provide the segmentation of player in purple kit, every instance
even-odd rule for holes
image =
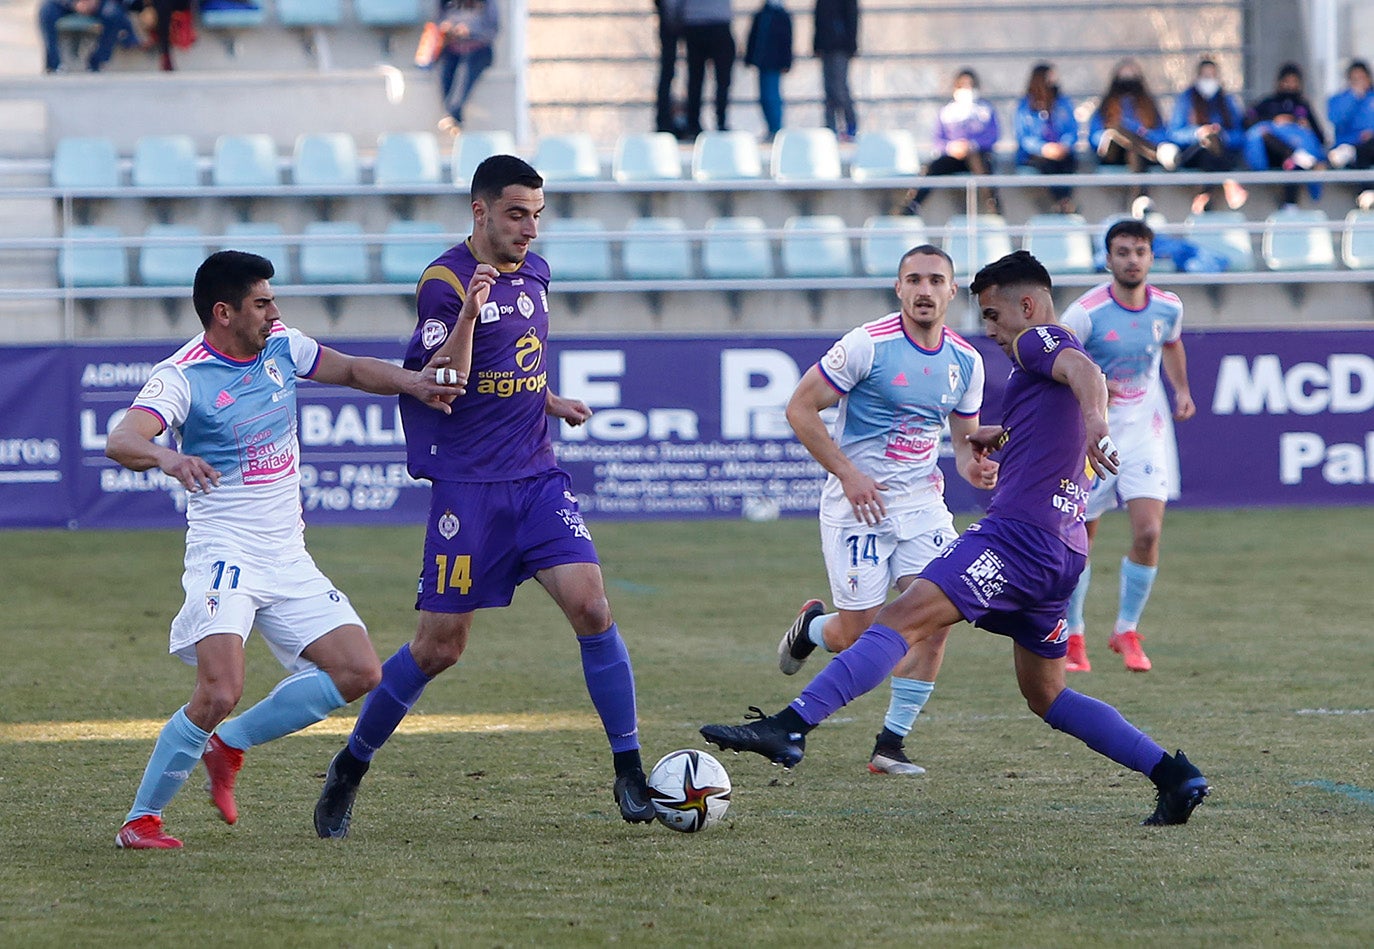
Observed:
[[[410,473],[433,483],[417,602],[420,617],[415,637],[383,664],[381,684],[367,697],[348,743],[332,760],[314,815],[319,837],[346,837],[357,789],[373,758],[434,677],[459,660],[467,644],[475,609],[507,607],[519,582],[535,577],[562,609],[577,636],[587,688],[608,736],[615,770],[614,796],[625,821],[646,824],[654,818],[639,750],[634,682],[629,655],[610,613],[596,551],[565,472],[557,467],[548,431],[549,416],[578,426],[592,414],[584,403],[555,395],[547,388],[548,264],[528,249],[544,207],[543,180],[527,162],[501,154],[481,162],[472,178],[473,232],[467,241],[441,254],[421,275],[417,292],[418,322],[407,352],[406,367],[444,356],[466,384],[466,395],[453,403],[449,424],[435,425],[412,399],[401,398]]]
[[[1094,750],[1149,777],[1157,789],[1157,807],[1145,824],[1183,824],[1210,791],[1206,780],[1181,752],[1171,755],[1109,705],[1065,687],[1065,609],[1086,556],[1085,508],[1089,485],[1088,464],[1099,472],[1115,473],[1117,463],[1106,420],[1107,390],[1104,378],[1070,331],[1055,321],[1049,273],[1031,254],[1020,250],[981,269],[972,283],[988,333],[1014,360],[1005,393],[1002,426],[983,426],[970,439],[978,453],[1000,452],[999,484],[987,514],[944,550],[897,599],[885,606],[857,642],[830,662],[793,703],[777,713],[738,725],[705,725],[702,737],[723,749],[755,752],[789,768],[802,761],[807,733],[836,710],[882,683],[911,647],[961,619],[1013,639],[1015,676],[1030,709],[1054,728],[1077,737]]]

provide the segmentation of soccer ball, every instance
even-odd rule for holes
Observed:
[[[731,795],[731,783],[727,772],[717,759],[703,751],[685,749],[672,752],[658,761],[648,777],[650,796],[659,821],[674,831],[691,833],[703,830],[719,822],[728,809]]]

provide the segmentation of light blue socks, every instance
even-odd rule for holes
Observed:
[[[126,822],[145,815],[161,816],[162,811],[180,789],[201,757],[211,734],[203,730],[190,721],[184,705],[169,720],[163,728],[153,750],[136,794],[132,808],[126,817]]]
[[[332,711],[347,704],[332,680],[322,669],[314,668],[290,676],[280,682],[268,696],[241,714],[221,725],[217,730],[221,740],[231,747],[242,750],[285,736],[322,720]]]
[[[934,682],[894,676],[890,679],[891,691],[890,703],[884,721],[885,728],[903,737],[909,734],[919,714],[933,692]]]
[[[1142,566],[1123,556],[1120,575],[1120,596],[1118,617],[1115,631],[1119,633],[1137,629],[1144,609],[1149,597],[1158,571],[1157,567]]]

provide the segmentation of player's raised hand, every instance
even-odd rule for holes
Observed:
[[[214,487],[219,486],[220,472],[199,456],[189,455],[174,452],[165,457],[158,465],[159,469],[169,476],[175,479],[190,493],[207,493]]]
[[[562,420],[575,427],[581,425],[591,417],[592,411],[583,401],[559,396],[549,392],[546,401],[546,414]]]
[[[491,290],[500,274],[491,264],[479,263],[476,267],[467,288],[459,319],[476,321],[483,305],[487,302]]]
[[[856,518],[866,524],[873,525],[880,523],[886,514],[886,505],[880,493],[889,489],[887,485],[876,481],[868,475],[857,469],[840,477],[841,485]]]
[[[429,406],[446,414],[452,414],[451,402],[466,392],[466,373],[447,368],[451,361],[450,357],[435,355],[416,375],[408,394]]]

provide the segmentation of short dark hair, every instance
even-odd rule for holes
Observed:
[[[482,161],[474,171],[471,183],[470,196],[472,200],[496,201],[507,186],[516,185],[537,189],[543,187],[544,180],[531,165],[516,156],[501,154],[491,156]]]
[[[970,67],[963,67],[956,75],[955,80],[956,82],[963,77],[967,77],[971,80],[974,87],[982,87],[977,73]]]
[[[254,284],[271,279],[276,272],[271,260],[256,254],[231,249],[212,254],[198,267],[194,279],[192,295],[193,306],[203,325],[209,328],[215,304],[225,302],[235,309],[240,307]]]
[[[1106,233],[1104,240],[1104,246],[1109,252],[1113,240],[1119,237],[1137,238],[1152,244],[1155,236],[1152,228],[1143,221],[1135,218],[1128,218],[1117,221],[1110,226]]]
[[[1280,82],[1288,76],[1296,76],[1299,80],[1303,80],[1303,71],[1300,65],[1295,62],[1290,61],[1282,64],[1278,71],[1277,80]]]
[[[899,273],[907,259],[916,255],[929,255],[943,258],[949,266],[952,275],[955,269],[954,263],[949,254],[942,249],[930,243],[926,243],[911,248],[905,252],[899,260],[898,269]]]
[[[1048,290],[1053,290],[1052,280],[1049,273],[1040,261],[1028,251],[1018,250],[987,265],[978,271],[970,287],[970,293],[976,296],[993,287],[1007,287],[1028,284]]]
[[[1369,65],[1365,60],[1356,58],[1352,60],[1348,66],[1346,72],[1347,79],[1351,73],[1357,70],[1363,71],[1368,76],[1371,74]]]

